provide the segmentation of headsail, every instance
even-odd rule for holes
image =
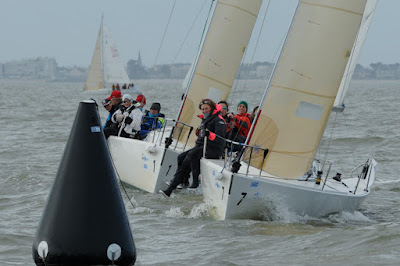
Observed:
[[[262,0],[219,0],[214,7],[214,12],[206,30],[206,34],[195,63],[192,68],[192,75],[189,80],[186,97],[178,120],[194,127],[198,126],[199,122],[196,115],[200,114],[198,107],[198,103],[204,98],[210,98],[216,101],[227,99],[231,89],[237,72],[249,40],[261,6]],[[189,146],[193,146],[196,136],[192,135],[188,143]],[[182,140],[187,138],[187,133],[185,129],[180,135]]]
[[[326,126],[349,57],[363,16],[366,0],[354,0],[350,1],[336,0],[309,0],[300,2],[271,80],[256,125],[252,130],[250,144],[256,146],[270,149],[262,170],[274,175],[291,178],[296,178],[304,174],[310,167]],[[260,169],[262,162],[262,152],[252,155],[252,165]]]
[[[348,89],[356,66],[362,49],[363,44],[367,35],[368,29],[369,29],[378,0],[367,0],[367,2],[361,24],[360,28],[358,32],[357,38],[355,43],[344,74],[334,105],[333,110],[336,111],[344,111],[344,100],[347,90]]]
[[[101,57],[101,35],[102,29],[100,28],[97,39],[94,53],[92,59],[88,74],[87,80],[85,84],[84,90],[95,90],[99,89],[104,88],[104,80],[102,68]]]

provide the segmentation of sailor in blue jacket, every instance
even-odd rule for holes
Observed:
[[[160,113],[161,107],[160,103],[156,102],[151,105],[150,110],[151,111],[146,111],[145,115],[143,117],[140,133],[140,139],[145,139],[149,132],[152,130],[156,129],[161,128],[164,126],[165,122],[164,120],[165,116],[164,114]]]

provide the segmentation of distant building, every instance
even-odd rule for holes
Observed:
[[[35,59],[27,59],[0,63],[0,79],[40,79],[50,81],[77,81],[81,82],[86,80],[88,72],[88,68],[76,67],[58,67],[55,58],[40,57]],[[133,81],[137,79],[184,79],[190,67],[190,64],[181,63],[173,64],[156,65],[150,69],[142,64],[141,52],[139,52],[137,60],[130,59],[127,64],[127,70],[129,77]],[[400,63],[391,64],[373,63],[368,67],[364,67],[358,64],[355,69],[353,76],[353,80],[362,79],[400,79]],[[274,64],[269,62],[256,62],[249,64],[242,64],[240,67],[236,77],[238,79],[268,79],[273,71]]]
[[[127,64],[127,71],[128,75],[131,80],[147,78],[148,76],[148,71],[144,65],[142,63],[141,53],[139,52],[137,60],[130,59]]]
[[[4,66],[1,62],[0,64],[0,79],[3,79],[4,78],[3,73],[3,66]]]
[[[57,64],[54,58],[42,58],[38,57],[40,58],[8,62],[3,65],[3,77],[11,79],[39,79],[54,80],[56,75]]]
[[[192,64],[186,64],[180,63],[182,64],[177,64],[171,65],[170,70],[170,78],[173,79],[184,79],[191,65]]]
[[[273,68],[273,64],[269,64],[265,65],[261,65],[257,66],[256,71],[255,77],[258,79],[268,79],[271,75]]]

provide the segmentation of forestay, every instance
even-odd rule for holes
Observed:
[[[192,73],[189,79],[184,103],[179,115],[179,121],[197,127],[200,121],[196,116],[200,114],[198,103],[204,98],[210,98],[216,101],[227,99],[231,89],[237,72],[252,32],[262,1],[263,0],[220,0],[215,3],[213,15],[207,26],[205,35],[195,63],[191,69]],[[186,127],[180,135],[180,140],[186,139],[188,132]],[[189,140],[188,145],[193,147],[196,137],[193,133]]]
[[[346,68],[345,73],[341,82],[340,86],[334,105],[334,109],[340,111],[344,109],[344,99],[349,86],[356,66],[362,49],[363,44],[367,35],[368,30],[370,26],[376,6],[378,0],[367,0],[365,9],[360,28],[357,35],[356,41],[354,45]]]
[[[348,60],[363,16],[366,0],[339,1],[329,0],[311,0],[300,2],[271,80],[255,127],[251,136],[250,144],[268,148],[269,152],[263,166],[263,170],[273,175],[290,178],[296,178],[303,175],[310,167],[324,131]],[[251,164],[256,167],[261,168],[262,160],[262,152],[252,154]]]

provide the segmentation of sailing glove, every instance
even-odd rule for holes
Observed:
[[[128,117],[125,118],[125,124],[131,124],[133,120],[132,118],[128,116]]]
[[[124,115],[122,114],[116,114],[116,118],[115,116],[116,121],[120,123],[120,121],[121,123],[124,118]]]

